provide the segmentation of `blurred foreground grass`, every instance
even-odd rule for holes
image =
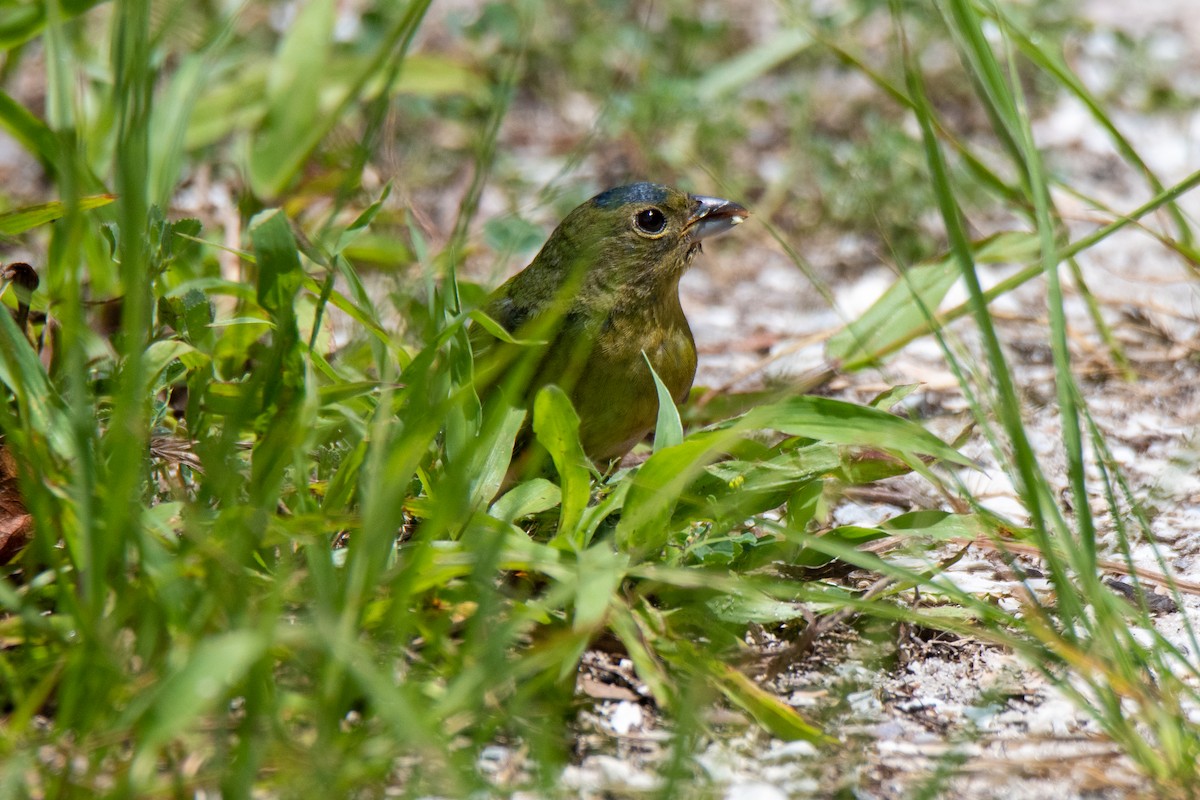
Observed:
[[[1162,187],[1112,125],[1113,143],[1145,183],[1140,207],[1073,241],[1050,198],[1058,184],[1032,141],[1029,107],[1071,92],[1105,125],[1110,119],[1064,64],[1052,34],[1073,24],[1050,10],[972,2],[796,4],[740,17],[696,12],[691,4],[499,3],[433,17],[429,4],[77,2],[24,5],[0,19],[3,126],[43,171],[49,186],[5,186],[16,207],[0,223],[39,272],[31,335],[0,314],[0,423],[36,533],[0,581],[0,796],[221,795],[464,795],[489,785],[476,760],[495,741],[527,747],[531,769],[514,780],[552,794],[572,751],[576,664],[598,638],[624,650],[677,736],[664,797],[698,774],[689,756],[715,702],[730,703],[771,734],[837,749],[837,740],[739,672],[748,624],[803,629],[805,617],[846,610],[963,633],[1012,648],[1090,712],[1165,795],[1196,791],[1195,666],[1160,637],[1134,638],[1154,625],[1099,584],[1085,463],[1096,464],[1114,510],[1131,500],[1073,380],[1057,275],[1078,254],[1195,185]],[[870,230],[903,267],[895,288],[829,343],[829,360],[846,370],[871,367],[911,339],[937,331],[981,431],[1017,486],[1030,519],[1021,525],[980,508],[959,479],[970,462],[915,423],[885,412],[912,388],[883,393],[872,408],[784,393],[682,436],[668,408],[646,463],[602,478],[574,460],[574,415],[561,392],[543,391],[535,408],[560,477],[522,482],[495,501],[521,415],[482,420],[463,326],[483,290],[458,278],[466,267],[517,265],[562,212],[600,187],[639,176],[756,201],[757,218],[791,253],[813,227]],[[1014,379],[986,308],[988,298],[1043,275],[1074,513],[1069,516],[1031,452]],[[1006,611],[941,579],[941,544],[1016,537],[1039,548],[1057,601]],[[876,528],[832,526],[831,510],[849,488],[913,471],[947,498],[946,509],[911,512]],[[781,568],[839,561],[891,579],[870,598]],[[808,77],[833,70],[856,89],[848,117],[825,114]],[[969,314],[981,340],[982,361],[963,364],[940,323]],[[984,293],[974,270],[983,261],[1024,265],[1011,281]],[[1177,212],[1161,239],[1190,260],[1193,234]],[[973,242],[973,214],[1011,219],[1008,233]],[[478,219],[487,186],[512,204],[509,213]],[[971,300],[937,317],[940,301],[962,279]],[[901,545],[882,558],[856,547],[887,536]],[[912,603],[914,587],[954,610]],[[548,124],[563,142],[534,148]]]

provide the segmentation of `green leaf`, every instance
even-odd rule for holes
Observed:
[[[957,514],[936,510],[921,510],[899,515],[886,521],[881,527],[886,531],[913,536],[928,536],[943,540],[964,540],[987,534],[991,529],[977,514]]]
[[[731,443],[742,435],[736,428],[698,433],[677,445],[663,449],[651,456],[629,480],[631,484],[616,531],[618,547],[636,557],[644,557],[655,553],[663,547],[669,538],[669,524],[680,495],[698,474]]]
[[[525,339],[521,340],[514,338],[504,327],[480,310],[473,310],[467,315],[469,319],[481,326],[489,335],[502,342],[509,344],[523,346],[542,346],[549,343],[545,340]]]
[[[557,538],[561,540],[565,537],[577,547],[584,544],[578,536],[579,522],[590,498],[590,463],[579,441],[579,418],[564,391],[556,385],[551,384],[542,388],[535,397],[533,426],[537,439],[550,455],[557,469],[562,489],[562,505]]]
[[[146,376],[146,383],[145,390],[148,394],[156,384],[161,373],[174,361],[187,359],[190,364],[194,365],[209,361],[208,357],[198,351],[191,345],[178,340],[159,340],[150,344],[145,353],[143,362]]]
[[[733,667],[703,655],[697,655],[699,666],[718,690],[731,702],[746,711],[771,735],[786,741],[801,740],[823,745],[837,745],[838,740],[826,734],[806,721],[796,710],[771,693],[766,691]]]
[[[257,299],[260,306],[269,313],[278,326],[293,322],[295,317],[294,299],[306,276],[301,267],[297,245],[286,217],[277,208],[261,213],[252,220],[250,228],[259,272],[257,286]]]
[[[575,599],[572,623],[574,631],[587,631],[597,628],[605,618],[608,609],[625,576],[629,561],[628,557],[613,551],[610,542],[602,542],[580,552],[578,558],[578,574],[575,584]]]
[[[904,399],[912,394],[920,388],[921,384],[915,383],[891,387],[879,393],[867,403],[870,407],[888,411]]]
[[[432,98],[463,95],[478,103],[487,103],[489,84],[484,74],[472,67],[467,60],[433,53],[414,53],[406,57],[403,69],[392,87],[392,94],[404,94]]]
[[[786,537],[803,546],[792,562],[798,565],[812,567],[821,566],[842,557],[847,548],[858,548],[869,542],[892,536],[928,537],[943,541],[968,541],[993,530],[976,514],[957,514],[936,510],[921,510],[900,515],[888,520],[876,528],[861,526],[838,526],[815,536],[794,530],[785,533]]]
[[[794,436],[800,436],[836,444],[874,447],[884,451],[905,454],[930,455],[959,465],[970,466],[972,462],[919,425],[877,409],[822,397],[800,396],[748,412],[742,420],[743,424],[755,428],[770,428]]]
[[[658,452],[667,447],[676,445],[683,441],[683,431],[681,419],[673,397],[652,366],[649,359],[643,350],[643,356],[654,380],[658,399],[658,412],[653,447],[653,452]]]
[[[525,421],[526,413],[522,408],[507,407],[490,440],[481,439],[470,449],[468,467],[470,479],[467,502],[471,508],[481,507],[492,500],[500,489],[512,460],[514,447]]]
[[[0,214],[0,234],[13,236],[39,226],[62,218],[67,212],[67,205],[61,201],[53,201],[45,203],[29,206]],[[108,205],[116,200],[116,195],[104,194],[79,198],[78,207],[81,212]]]
[[[362,469],[367,453],[367,442],[359,441],[345,454],[337,470],[328,482],[322,503],[322,508],[328,515],[344,511],[351,502],[357,492]]]
[[[313,390],[308,365],[304,359],[296,317],[295,298],[305,278],[296,242],[287,219],[279,210],[270,210],[256,216],[249,227],[258,269],[256,293],[259,304],[271,317],[275,324],[270,348],[263,361],[252,373],[251,382],[261,396],[257,425],[264,432],[252,451],[251,490],[257,503],[266,503],[281,490],[285,470],[293,461],[295,452],[305,449],[305,443],[314,433],[310,423],[317,410],[317,393]]]
[[[313,0],[302,5],[280,45],[267,85],[268,109],[260,129],[255,136],[249,159],[249,178],[252,189],[258,197],[274,198],[281,192],[334,122],[321,112],[318,90],[323,86],[322,77],[327,71],[335,19],[335,4],[333,0]]]
[[[363,232],[345,244],[342,254],[345,258],[357,265],[367,265],[378,270],[391,271],[399,271],[414,263],[414,254],[407,244],[395,235],[384,233]]]
[[[392,25],[375,39],[370,57],[338,60],[331,57],[332,34],[335,4],[332,0],[315,0],[305,5],[288,30],[267,83],[268,105],[251,150],[250,171],[252,190],[261,197],[274,197],[283,191],[324,137],[354,109],[354,104],[386,91],[394,92],[405,71],[398,69],[402,63],[407,67],[407,50],[429,4],[415,3],[393,19]],[[218,104],[235,113],[244,112],[251,123],[257,110],[243,108],[247,98],[258,96],[252,86],[250,91],[229,92]],[[204,136],[222,135],[219,128],[205,132]]]
[[[516,485],[493,503],[487,512],[497,519],[511,523],[524,517],[550,510],[560,504],[562,495],[560,487],[545,478],[535,478]]]
[[[804,617],[804,611],[797,603],[781,601],[760,592],[747,590],[736,593],[723,593],[706,601],[705,607],[713,617],[722,621],[740,624],[756,623],[765,625],[776,624]]]
[[[0,308],[0,382],[7,386],[17,399],[21,420],[28,429],[49,440],[55,453],[64,457],[73,450],[69,440],[69,430],[57,422],[66,407],[61,397],[49,380],[45,370],[25,334],[6,310]]]
[[[769,458],[757,461],[727,460],[711,465],[689,488],[685,509],[691,518],[715,519],[738,523],[749,517],[780,506],[813,481],[838,469],[843,464],[843,456],[837,447],[820,443],[787,450]]]
[[[894,342],[900,340],[914,329],[928,327],[928,320],[960,275],[951,258],[934,263],[911,267],[863,314],[829,339],[826,348],[827,356],[847,369],[869,365]]]

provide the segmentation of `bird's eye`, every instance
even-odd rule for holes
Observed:
[[[638,228],[647,233],[656,234],[662,232],[666,224],[666,220],[664,215],[658,208],[648,208],[638,212],[635,219]]]

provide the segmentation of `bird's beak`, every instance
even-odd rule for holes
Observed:
[[[724,233],[744,221],[749,212],[741,205],[735,202],[720,198],[696,195],[689,195],[692,201],[698,204],[690,216],[685,227],[693,241],[698,241]]]

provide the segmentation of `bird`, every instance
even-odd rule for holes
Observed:
[[[701,250],[702,241],[724,233],[744,221],[749,213],[743,205],[726,199],[688,193],[651,182],[637,182],[604,190],[570,212],[551,234],[532,262],[489,295],[480,310],[524,345],[501,342],[476,321],[468,331],[477,365],[482,386],[507,385],[508,402],[527,409],[540,388],[555,383],[568,395],[580,420],[579,437],[584,453],[601,469],[612,468],[653,429],[658,415],[658,395],[648,361],[677,404],[687,399],[697,368],[697,348],[679,300],[679,281]],[[529,441],[528,422],[514,449],[521,451]]]

